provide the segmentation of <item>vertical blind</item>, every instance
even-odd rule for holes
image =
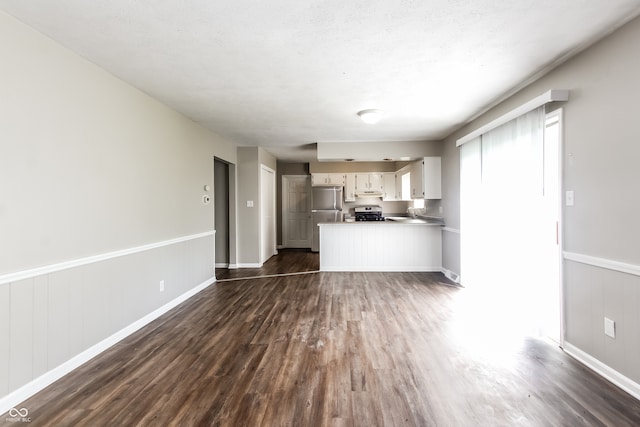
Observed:
[[[528,324],[535,316],[539,298],[536,288],[542,278],[540,274],[545,251],[542,241],[544,222],[538,220],[544,213],[544,107],[540,107],[492,130],[461,146],[461,281],[466,287],[481,290],[488,298],[495,297],[512,305],[522,319],[528,318]]]

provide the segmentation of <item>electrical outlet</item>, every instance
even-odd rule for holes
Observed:
[[[254,206],[254,202],[252,200],[248,200],[246,203],[247,207],[249,208],[253,208]]]
[[[567,190],[565,196],[565,202],[566,206],[574,206],[574,191],[570,190]]]
[[[165,281],[163,280],[162,279],[159,283],[159,290],[160,292],[164,292],[165,288]]]
[[[604,319],[604,334],[608,336],[615,339],[615,321],[606,317]]]

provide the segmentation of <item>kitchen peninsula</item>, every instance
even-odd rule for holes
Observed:
[[[319,223],[320,241],[320,271],[366,271],[389,272],[393,271],[418,272],[442,271],[441,231],[442,223],[407,219],[394,221]]]

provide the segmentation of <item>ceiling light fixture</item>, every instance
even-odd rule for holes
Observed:
[[[378,122],[384,114],[383,110],[374,109],[366,109],[368,110],[363,110],[356,113],[361,117],[362,121],[368,124],[374,124]]]

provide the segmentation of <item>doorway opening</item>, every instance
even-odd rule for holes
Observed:
[[[216,231],[215,238],[215,268],[228,268],[231,262],[230,257],[230,186],[229,163],[214,157],[214,227]]]

